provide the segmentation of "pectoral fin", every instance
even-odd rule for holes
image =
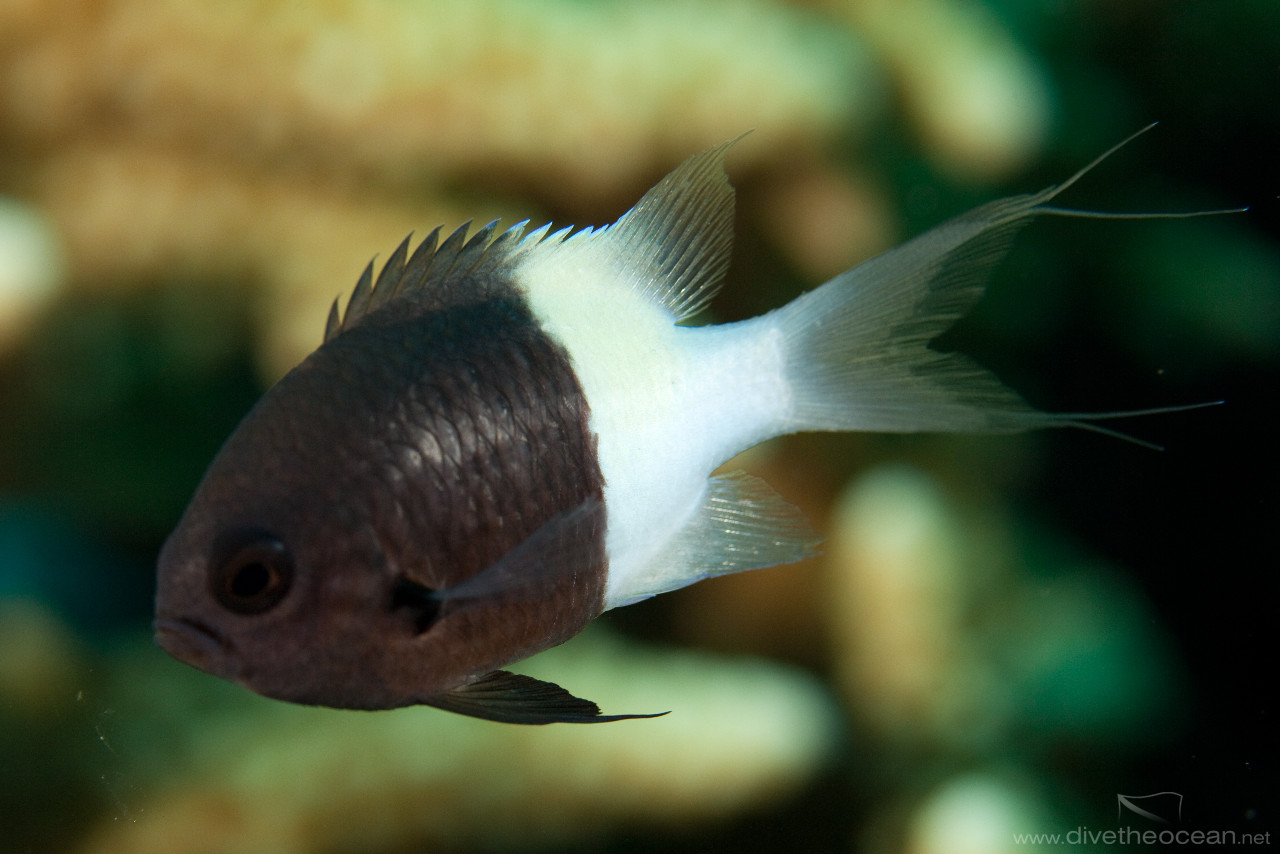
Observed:
[[[602,559],[601,546],[605,521],[604,504],[596,498],[589,498],[576,507],[552,517],[518,545],[496,562],[470,578],[435,594],[439,601],[483,600],[498,597],[508,600],[538,596],[544,592],[549,581],[559,577],[579,577],[597,569]]]
[[[574,696],[556,684],[501,670],[496,670],[467,685],[425,699],[423,703],[447,711],[498,722],[533,725],[556,723],[596,723],[661,716],[668,713],[618,715],[602,716],[596,703]]]

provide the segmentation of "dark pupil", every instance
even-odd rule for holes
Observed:
[[[273,576],[273,571],[262,563],[254,562],[243,567],[232,577],[230,585],[230,591],[234,596],[242,598],[250,598],[260,595],[272,584]]]
[[[268,533],[260,531],[241,531],[229,537],[216,551],[211,582],[212,593],[223,606],[236,613],[253,614],[267,611],[282,601],[290,588],[293,577],[293,565],[289,550],[279,539]]]

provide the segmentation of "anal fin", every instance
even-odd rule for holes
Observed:
[[[558,685],[524,675],[496,670],[469,684],[425,699],[424,704],[463,715],[499,722],[532,725],[555,723],[598,723],[641,718],[659,717],[668,713],[613,715],[602,715],[596,703],[573,695]]]
[[[637,573],[606,593],[605,609],[623,606],[711,577],[794,562],[816,555],[818,545],[822,540],[798,508],[785,500],[763,479],[738,471],[712,477],[700,504],[685,525],[666,546]]]

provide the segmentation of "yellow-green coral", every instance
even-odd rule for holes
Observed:
[[[342,182],[323,181],[294,173],[264,174],[234,165],[178,155],[163,148],[99,143],[62,150],[33,167],[25,182],[30,193],[61,229],[76,281],[82,289],[119,289],[147,280],[206,280],[255,282],[254,303],[261,313],[260,357],[266,377],[277,378],[318,344],[329,303],[351,285],[374,252],[389,252],[409,230],[424,231],[443,221],[460,221],[466,216],[447,202],[372,195]],[[467,215],[499,214],[494,206],[474,205]]]
[[[112,701],[119,712],[114,742],[122,761],[138,763],[123,774],[140,783],[135,822],[104,820],[82,850],[83,854],[142,854],[181,851],[290,854],[309,852],[407,850],[417,847],[512,845],[542,847],[598,836],[622,827],[671,827],[714,821],[792,793],[828,761],[840,728],[833,704],[813,679],[780,666],[686,652],[646,650],[598,631],[528,661],[521,669],[558,680],[613,712],[672,711],[663,718],[590,726],[505,727],[421,707],[382,713],[342,712],[267,701],[164,660],[153,649],[123,666]],[[159,730],[169,736],[162,747],[147,743]],[[164,716],[182,714],[180,735]],[[167,686],[162,702],[152,696],[157,683]]]
[[[1023,164],[1040,148],[1048,129],[1053,100],[1048,79],[1031,55],[1013,39],[990,10],[981,4],[939,0],[832,0],[825,5],[846,16],[889,69],[896,83],[908,118],[935,161],[956,176],[999,176]]]
[[[319,4],[178,2],[63,0],[7,5],[0,11],[0,121],[20,158],[0,174],[49,213],[68,243],[74,283],[94,285],[186,276],[240,278],[264,283],[263,373],[276,377],[316,345],[328,305],[374,253],[388,253],[407,231],[487,216],[497,209],[441,186],[460,177],[494,188],[508,181],[573,204],[638,192],[649,177],[703,146],[755,129],[740,162],[832,133],[858,116],[874,86],[855,41],[792,9],[753,2],[578,3],[567,0],[479,0],[467,3],[340,1]],[[518,213],[535,215],[537,206],[524,203]]]
[[[25,332],[28,325],[43,307],[47,305],[63,287],[66,277],[65,251],[47,218],[28,205],[11,198],[0,196],[0,354],[5,353]]]
[[[623,185],[705,146],[754,127],[766,146],[831,131],[847,121],[864,96],[865,76],[852,40],[791,9],[766,3],[719,0],[580,3],[569,0],[475,0],[465,3],[347,0],[320,3],[117,0],[91,4],[62,0],[18,4],[0,16],[0,28],[10,29],[8,57],[0,83],[0,117],[17,137],[52,145],[103,131],[286,170],[302,165],[363,171],[394,179],[513,167],[544,186],[579,193]]]
[[[0,6],[0,124],[9,156],[0,167],[0,189],[9,188],[47,211],[67,241],[73,285],[134,282],[186,276],[245,278],[263,283],[263,374],[275,378],[315,345],[329,301],[348,286],[370,255],[388,252],[405,232],[506,211],[529,217],[548,204],[620,213],[654,177],[697,150],[752,129],[751,139],[735,151],[734,169],[745,173],[753,162],[811,157],[836,135],[869,126],[881,112],[883,84],[854,31],[865,32],[912,102],[955,105],[956,80],[980,79],[984,110],[967,122],[922,122],[926,143],[945,161],[961,150],[970,167],[988,171],[1025,153],[1044,110],[1010,110],[1010,96],[1030,74],[1019,60],[991,67],[991,56],[1021,56],[991,20],[942,2],[903,17],[876,13],[874,3],[837,7],[833,18],[778,4],[716,0],[581,3],[573,0],[476,0],[466,3],[354,0],[299,4],[254,0],[230,3],[140,0],[26,0]],[[780,238],[802,263],[821,270],[858,255],[857,242],[797,240],[794,224]],[[457,192],[458,184],[532,192],[538,201],[487,205]],[[937,73],[913,77],[902,52],[923,38]],[[866,243],[880,248],[883,223],[868,223]],[[967,26],[925,28],[935,12]],[[992,110],[1019,116],[1022,125],[987,121]]]
[[[849,486],[833,517],[827,600],[837,656],[835,674],[860,725],[871,735],[890,744],[921,745],[953,753],[975,750],[994,753],[1008,733],[1029,728],[1052,739],[1133,742],[1154,733],[1157,714],[1178,689],[1161,636],[1143,627],[1151,621],[1140,598],[1114,574],[1054,541],[1029,550],[1019,542],[1007,511],[991,500],[958,501],[923,473],[903,466],[873,470]]]

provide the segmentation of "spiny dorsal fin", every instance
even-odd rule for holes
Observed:
[[[571,233],[563,229],[540,241],[527,262],[537,269],[534,275],[542,282],[582,283],[585,270],[593,287],[620,288],[639,295],[648,302],[662,307],[679,321],[699,311],[717,293],[728,267],[732,248],[735,193],[723,168],[725,154],[736,139],[689,158],[655,185],[631,209],[610,226]]]
[[[324,336],[326,342],[358,323],[361,319],[396,298],[416,293],[435,292],[441,304],[483,296],[484,276],[499,273],[513,262],[533,242],[521,240],[527,221],[518,223],[495,238],[499,221],[494,221],[467,238],[470,222],[463,224],[438,245],[440,228],[434,229],[409,256],[412,235],[406,236],[373,280],[374,262],[367,265],[349,299],[345,311],[340,310],[340,299],[335,300],[329,313]],[[469,294],[451,293],[464,277],[468,278]]]
[[[734,193],[723,167],[725,153],[735,139],[686,160],[645,194],[637,204],[612,225],[599,229],[561,229],[549,235],[550,223],[524,237],[525,220],[493,239],[498,223],[494,221],[467,239],[468,222],[456,230],[437,248],[440,228],[434,229],[409,257],[410,235],[399,246],[374,280],[372,262],[366,267],[343,313],[336,299],[328,316],[324,338],[326,343],[396,297],[430,289],[446,292],[462,277],[507,268],[532,249],[546,250],[537,254],[543,263],[593,267],[606,272],[601,283],[610,280],[667,309],[678,321],[696,313],[715,295],[728,268],[733,236]]]

